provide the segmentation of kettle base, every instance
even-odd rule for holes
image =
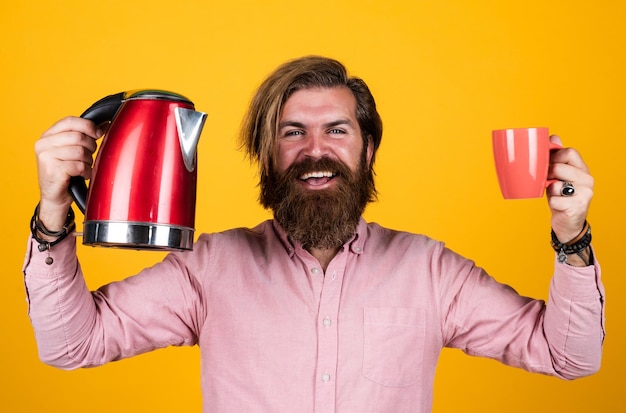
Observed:
[[[159,250],[163,251],[180,250],[192,250],[194,229],[187,227],[141,222],[95,221],[85,221],[83,231],[83,244],[86,245],[129,249],[142,250]]]

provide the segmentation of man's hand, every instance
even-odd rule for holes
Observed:
[[[39,218],[46,227],[52,231],[58,230],[63,227],[72,198],[68,191],[69,181],[72,176],[80,176],[86,179],[90,179],[93,160],[93,154],[97,147],[96,140],[104,133],[93,122],[79,117],[67,117],[60,120],[47,130],[35,144],[40,192],[40,203]]]
[[[552,152],[548,178],[560,181],[550,185],[547,192],[548,203],[552,214],[551,225],[560,243],[566,243],[578,236],[583,229],[593,195],[594,179],[590,174],[587,166],[578,152],[572,148],[563,148]],[[587,264],[579,256],[570,255],[567,262],[572,265],[580,265]],[[562,192],[566,182],[573,186],[574,192],[571,196]],[[550,136],[551,142],[561,144],[559,136]],[[586,255],[590,255],[590,251],[585,251]]]

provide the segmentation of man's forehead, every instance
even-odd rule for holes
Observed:
[[[291,120],[296,121],[297,116],[320,116],[337,117],[337,120],[341,119],[353,121],[356,116],[356,99],[350,90],[345,87],[334,87],[332,88],[310,88],[298,90],[292,94],[281,108],[280,121],[287,120]]]

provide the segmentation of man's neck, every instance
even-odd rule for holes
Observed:
[[[322,249],[316,248],[308,248],[309,252],[318,260],[324,272],[325,273],[328,266],[330,262],[341,248],[339,247],[337,248]]]

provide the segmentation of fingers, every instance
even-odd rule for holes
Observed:
[[[43,149],[40,143],[36,149],[38,165],[41,173],[45,173],[49,175],[57,175],[61,177],[81,176],[88,180],[90,176],[90,167],[93,161],[92,154],[95,149],[88,145],[46,145]]]
[[[557,144],[562,147],[563,145],[563,144],[560,137],[557,135],[551,135],[549,138],[551,143]]]
[[[93,122],[81,118],[73,117],[67,117],[57,122],[44,132],[39,140],[35,143],[41,198],[42,203],[60,206],[69,206],[71,198],[68,192],[69,179],[73,176],[81,176],[87,179],[90,177],[93,154],[97,147],[96,139],[103,134]]]
[[[580,155],[575,149],[571,148],[565,148],[552,151],[551,154],[551,164],[553,165],[561,163],[570,165],[582,170],[588,173],[589,171],[587,166]],[[550,138],[551,142],[561,144],[559,145],[563,146],[559,137],[553,134]]]
[[[548,179],[560,181],[553,184],[548,188],[548,195],[561,196],[564,182],[570,182],[574,187],[574,193],[572,196],[579,194],[581,189],[586,188],[593,190],[594,180],[586,167],[576,166],[570,163],[552,163],[549,168]]]
[[[96,139],[103,135],[103,131],[96,126],[93,122],[80,118],[74,117],[67,117],[54,124],[53,126],[43,133],[40,139],[35,143],[35,151],[38,154],[61,147],[80,146],[88,150],[93,153],[97,146]]]
[[[577,182],[579,187],[580,184],[593,187],[593,179],[589,173],[589,169],[584,161],[578,151],[572,148],[562,148],[551,152],[551,157],[548,175],[548,179],[566,182]],[[562,185],[556,188],[557,185],[552,185],[552,195],[557,195],[561,190]],[[562,144],[558,136],[554,135],[550,137],[551,142]]]
[[[44,137],[61,133],[71,131],[79,132],[86,136],[96,139],[102,136],[103,132],[100,128],[91,121],[78,117],[67,117],[60,120],[50,127],[41,137]]]
[[[593,196],[593,186],[582,182],[575,182],[571,183],[574,193],[570,195],[565,195],[561,193],[565,183],[561,182],[557,182],[552,184],[548,190],[548,201],[553,212],[562,212],[567,217],[572,219],[577,217],[580,222],[584,221],[589,205]]]

